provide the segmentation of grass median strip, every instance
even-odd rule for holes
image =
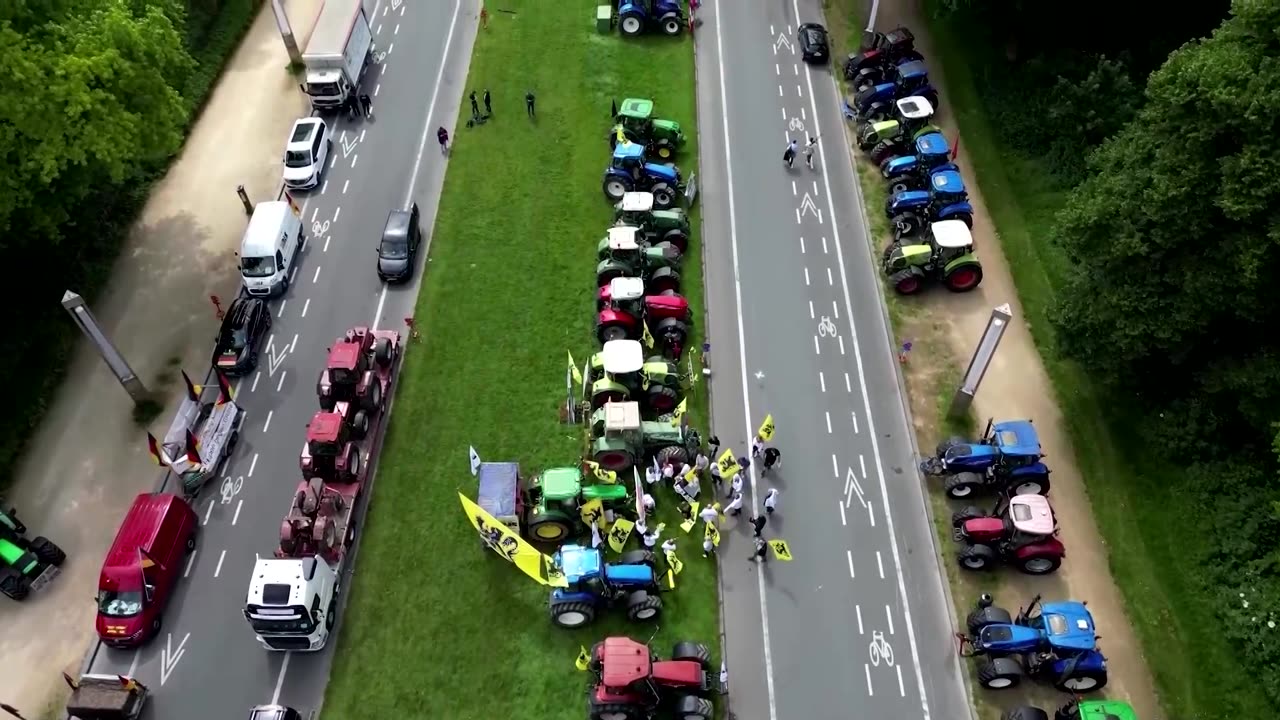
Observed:
[[[468,130],[469,104],[464,98],[416,315],[422,337],[409,346],[360,555],[324,710],[329,717],[417,716],[545,720],[584,717],[587,676],[574,670],[576,652],[610,633],[647,640],[655,625],[628,626],[622,613],[612,613],[589,629],[571,633],[554,627],[547,616],[547,591],[483,548],[458,505],[456,491],[476,495],[466,456],[470,444],[488,461],[519,460],[524,475],[577,462],[583,450],[580,428],[560,424],[558,406],[564,399],[565,350],[581,364],[597,347],[593,339],[595,248],[612,216],[599,187],[609,156],[606,136],[612,99],[653,97],[658,115],[680,121],[691,141],[677,159],[686,178],[697,165],[692,47],[688,40],[624,41],[592,30],[593,3],[576,0],[566,7],[516,2],[513,13],[494,13],[476,41],[466,91],[491,91],[494,115],[486,124]],[[664,655],[677,638],[719,644],[714,566],[700,557],[700,538],[681,534],[670,492],[658,499],[669,537],[681,537],[679,554],[685,565],[675,592],[667,593],[655,647]],[[695,239],[681,274],[696,317],[701,318],[702,294],[695,216]],[[694,426],[705,426],[705,384],[698,384],[688,403]],[[526,117],[524,95],[535,92],[537,120]]]

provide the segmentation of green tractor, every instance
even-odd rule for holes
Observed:
[[[1052,720],[1139,720],[1132,706],[1125,702],[1113,700],[1086,701],[1074,698],[1055,710]],[[1031,706],[1020,706],[1002,713],[1001,720],[1049,720],[1050,714],[1043,709]]]
[[[975,289],[981,282],[983,275],[982,267],[973,251],[973,238],[969,228],[963,220],[943,220],[932,224],[926,237],[901,237],[884,250],[882,268],[890,285],[901,295],[916,294],[922,290],[926,281],[937,281],[952,292],[966,292]]]
[[[615,146],[620,136],[628,141],[644,145],[647,151],[662,162],[669,162],[684,145],[687,138],[676,121],[652,117],[654,102],[648,99],[626,98],[617,109],[614,119],[614,125],[609,134],[610,149]]]
[[[643,233],[643,241],[649,244],[656,245],[663,242],[669,243],[682,254],[687,253],[691,227],[685,210],[678,208],[663,210],[654,210],[654,194],[647,192],[626,192],[615,206],[615,224],[636,227]]]
[[[601,287],[620,277],[639,277],[643,279],[650,292],[660,294],[665,291],[680,292],[681,280],[678,270],[683,254],[669,242],[664,241],[652,246],[639,242],[640,232],[636,227],[619,225],[609,228],[606,236],[598,245],[599,262],[596,269],[596,286]]]
[[[23,600],[33,591],[39,591],[60,574],[59,568],[66,559],[65,551],[43,536],[28,540],[26,536],[27,528],[19,520],[14,509],[5,507],[0,502],[0,592],[17,601]]]
[[[667,421],[642,421],[638,402],[609,402],[591,415],[591,453],[594,460],[604,469],[620,472],[653,458],[661,465],[672,463],[678,465],[692,461],[701,445],[701,440],[697,432]]]
[[[641,341],[624,339],[605,342],[602,350],[591,357],[584,383],[589,390],[590,407],[594,412],[609,403],[622,403],[633,400],[641,401],[647,409],[658,417],[673,413],[685,394],[678,364],[659,356],[645,359]]]
[[[598,499],[605,509],[624,514],[634,512],[634,506],[625,480],[611,485],[606,483],[585,485],[583,471],[578,467],[560,467],[546,470],[530,481],[525,491],[526,499],[525,531],[530,538],[542,543],[557,544],[567,540],[581,525],[579,509],[582,505]]]
[[[884,120],[859,122],[856,128],[857,142],[860,149],[867,152],[872,163],[878,167],[893,155],[909,155],[916,139],[925,134],[942,132],[932,121],[934,109],[927,99],[918,95],[896,99],[892,118]]]

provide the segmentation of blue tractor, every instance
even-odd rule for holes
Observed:
[[[967,619],[968,635],[960,635],[961,656],[978,657],[977,677],[984,688],[1001,689],[1015,687],[1025,677],[1052,684],[1061,691],[1072,693],[1093,692],[1105,687],[1108,679],[1106,659],[1098,648],[1094,621],[1085,603],[1073,601],[1042,603],[1039,595],[1013,618],[1007,610],[995,606],[991,596],[984,593]]]
[[[946,220],[962,220],[971,230],[973,222],[973,207],[968,201],[967,192],[959,172],[949,170],[929,175],[930,188],[926,190],[910,190],[892,195],[886,201],[885,208],[887,216],[893,224],[896,237],[900,239],[917,235],[923,231],[931,224]]]
[[[553,561],[566,577],[569,587],[552,590],[549,603],[549,611],[552,622],[561,628],[574,629],[590,624],[602,608],[621,606],[625,608],[628,619],[634,622],[651,621],[661,614],[663,604],[656,578],[654,554],[647,551],[634,551],[622,554],[619,564],[606,564],[599,550],[575,545],[563,545],[553,557]]]
[[[865,82],[857,86],[851,105],[856,120],[874,122],[887,119],[892,115],[895,100],[911,96],[924,97],[934,109],[939,108],[939,98],[937,90],[931,85],[926,65],[921,61],[913,60],[897,64],[882,80],[875,82]]]
[[[605,196],[616,205],[629,192],[638,191],[652,193],[654,207],[659,210],[666,210],[676,206],[683,188],[680,172],[675,166],[648,162],[643,144],[620,141],[613,149],[611,165],[605,170],[602,186]]]
[[[616,20],[622,35],[630,37],[640,36],[646,32],[656,29],[668,36],[680,35],[686,23],[679,0],[617,0]]]
[[[896,155],[883,160],[879,167],[888,187],[888,195],[909,190],[927,189],[930,185],[929,176],[934,172],[941,169],[947,169],[958,172],[958,168],[951,160],[951,149],[945,137],[938,131],[919,136],[913,143],[914,155]]]
[[[944,490],[951,498],[962,499],[982,491],[1005,492],[1017,495],[1033,494],[1046,495],[1050,488],[1050,471],[1043,461],[1043,453],[1036,429],[1030,419],[995,422],[989,420],[981,439],[972,442],[963,438],[951,438],[937,445],[937,455],[921,462],[920,469],[926,475],[944,477]]]

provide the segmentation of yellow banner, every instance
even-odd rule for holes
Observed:
[[[668,588],[672,590],[676,587],[675,574],[671,569],[668,569],[666,573],[666,579],[668,584]]]
[[[776,558],[781,561],[787,562],[791,561],[793,557],[790,551],[788,543],[784,540],[780,539],[775,539],[767,542],[773,551]]]
[[[601,499],[597,498],[584,503],[579,509],[581,519],[584,525],[590,526],[593,521],[599,521],[603,519],[603,503]]]
[[[677,575],[682,572],[684,566],[682,561],[677,556],[675,551],[666,551],[664,555],[671,572]]]
[[[690,511],[689,518],[682,522],[680,526],[684,533],[688,534],[696,524],[698,517],[698,512],[700,508],[700,504],[696,501],[692,501],[690,504]]]
[[[681,424],[681,420],[687,411],[687,398],[683,398],[674,410],[672,420],[672,424],[677,426]]]
[[[614,552],[621,553],[632,532],[634,525],[633,521],[623,518],[618,518],[609,532],[607,540],[610,547]]]
[[[568,367],[571,373],[574,382],[580,385],[583,383],[583,378],[580,370],[578,369],[570,351],[567,350],[568,363]]]
[[[713,523],[706,523],[704,531],[704,540],[709,539],[712,541],[713,545],[717,547],[720,543],[720,533]]]
[[[586,672],[590,662],[590,657],[585,646],[580,646],[580,651],[575,661],[575,666],[578,671]]]
[[[655,342],[647,325],[647,322],[642,322],[642,340],[647,348],[653,349]]]
[[[771,414],[768,414],[764,420],[758,430],[757,435],[760,439],[766,442],[771,442],[775,431],[775,425]]]
[[[730,448],[725,450],[716,462],[719,468],[722,479],[729,480],[742,470],[735,457],[733,450]]]
[[[524,573],[541,584],[553,587],[568,587],[567,580],[549,557],[542,554],[464,495],[459,493],[458,497],[469,520],[486,546],[505,559],[514,564]]]
[[[616,472],[604,469],[598,463],[588,460],[584,462],[592,471],[593,476],[601,482],[614,485],[617,481],[617,476]]]

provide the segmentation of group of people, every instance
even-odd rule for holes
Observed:
[[[792,139],[788,143],[784,152],[783,158],[789,169],[794,166],[794,161],[799,151],[798,140]],[[803,150],[806,164],[811,170],[814,169],[813,160],[813,155],[816,149],[818,138],[810,136]]]
[[[466,123],[468,128],[486,122],[493,115],[490,92],[487,88],[482,91],[479,100],[476,91],[471,91],[469,97],[471,116]],[[440,126],[437,131],[437,138],[443,155],[449,151],[450,136],[445,126]],[[532,119],[536,117],[536,97],[532,90],[527,90],[525,97],[525,101],[527,116]],[[480,113],[480,105],[483,101],[484,113]]]

